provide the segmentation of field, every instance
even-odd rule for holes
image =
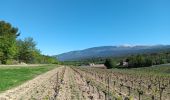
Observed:
[[[0,66],[0,92],[2,92],[3,91],[19,85],[26,81],[31,79],[37,76],[38,75],[39,75],[54,68],[56,66],[52,65],[43,65],[39,66],[35,65],[36,66]]]
[[[124,99],[129,100],[129,99],[136,100],[170,100],[170,66],[160,65],[162,66],[155,66],[148,68],[125,69],[119,69],[107,70],[91,68],[72,68],[83,77],[87,77],[86,78],[90,83],[93,87],[97,87],[98,89],[103,91],[105,94],[105,98],[106,100],[113,99],[113,100],[117,99],[124,100]]]
[[[31,78],[38,74],[39,74],[48,70],[54,68],[54,69],[45,73],[40,75],[32,80],[29,81],[15,88],[6,91],[0,94],[0,99],[5,100],[34,100],[170,100],[170,65],[163,65],[159,66],[155,66],[148,68],[121,69],[103,69],[97,68],[77,67],[63,66],[55,68],[53,66],[49,67],[49,65],[46,70],[44,67],[38,67],[33,71],[34,75],[30,74]],[[8,81],[13,80],[12,76]],[[14,68],[6,68],[9,70]],[[1,68],[2,71],[6,69]],[[16,71],[19,68],[15,68]],[[7,74],[11,76],[13,74]],[[5,88],[3,90],[7,89],[9,88]],[[24,80],[24,78],[20,80]]]

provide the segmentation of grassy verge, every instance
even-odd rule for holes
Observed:
[[[39,66],[23,67],[19,66],[11,67],[0,67],[0,92],[7,90],[11,88],[19,85],[26,81],[27,81],[37,76],[38,75],[39,75],[52,69],[56,67],[56,65],[42,65],[44,66]]]

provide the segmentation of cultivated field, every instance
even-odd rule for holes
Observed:
[[[73,67],[62,66],[58,67],[51,66],[50,68],[52,70],[40,75],[37,77],[19,86],[6,91],[3,91],[0,95],[0,100],[170,100],[170,66],[158,66],[149,68],[123,69],[112,69],[110,70],[97,68]],[[4,90],[9,88],[5,88]]]

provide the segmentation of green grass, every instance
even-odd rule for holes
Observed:
[[[24,67],[0,67],[0,92],[7,90],[11,88],[19,85],[26,81],[27,81],[37,76],[38,75],[39,75],[56,67],[56,65],[43,65],[45,66]]]

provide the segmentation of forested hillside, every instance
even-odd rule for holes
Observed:
[[[150,46],[148,45],[144,46],[140,45],[135,45],[137,46],[107,46],[95,47],[87,49],[77,51],[73,51],[57,55],[56,57],[60,60],[63,61],[74,61],[86,59],[96,58],[100,58],[115,57],[119,57],[128,56],[133,54],[137,54],[152,53],[157,53],[163,51],[169,51],[170,49],[170,45],[154,45]]]

